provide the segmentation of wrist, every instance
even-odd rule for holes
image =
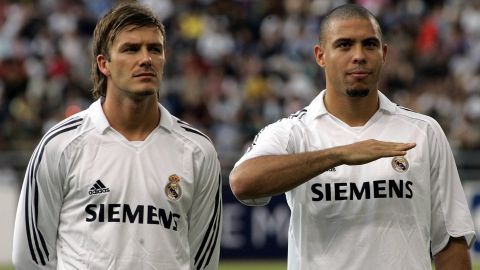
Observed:
[[[347,158],[346,154],[344,150],[344,146],[336,146],[338,147],[333,147],[331,148],[326,150],[327,159],[331,161],[331,165],[328,167],[330,168],[345,164],[346,164],[346,158]]]

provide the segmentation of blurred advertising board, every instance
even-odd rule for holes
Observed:
[[[234,196],[229,186],[224,184],[223,189],[223,224],[221,244],[221,259],[283,259],[286,261],[287,255],[288,231],[290,212],[285,200],[285,196],[274,196],[267,206],[251,207],[241,204]]]
[[[463,187],[465,192],[472,216],[474,222],[476,233],[476,239],[471,248],[472,261],[476,264],[480,264],[480,179],[472,181],[463,181]]]

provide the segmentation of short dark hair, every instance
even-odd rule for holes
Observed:
[[[329,25],[331,21],[338,19],[359,18],[373,21],[376,25],[378,29],[380,36],[380,40],[382,43],[383,37],[382,31],[378,21],[376,17],[367,9],[361,6],[353,4],[347,4],[336,7],[325,15],[320,24],[319,41],[320,45],[324,44],[325,38],[325,34]]]
[[[109,60],[110,58],[109,51],[114,40],[117,36],[125,27],[130,26],[141,27],[150,26],[158,28],[163,37],[163,41],[165,42],[165,29],[159,18],[154,15],[151,10],[137,3],[131,2],[126,2],[113,8],[102,17],[97,24],[94,31],[92,45],[92,69],[91,74],[93,85],[92,95],[96,99],[106,96],[107,81],[105,76],[99,69],[96,61],[97,55],[103,55]]]

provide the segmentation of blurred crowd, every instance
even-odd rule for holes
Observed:
[[[261,127],[304,107],[325,85],[323,71],[315,64],[312,47],[318,41],[319,23],[326,12],[334,7],[347,2],[362,4],[379,17],[389,49],[380,89],[397,103],[412,110],[432,116],[441,123],[454,149],[480,149],[480,0],[359,0],[355,1],[315,0],[140,0],[144,4],[150,6],[165,24],[167,32],[167,63],[161,91],[161,102],[174,114],[208,134],[215,144],[224,168],[229,170]],[[92,101],[90,76],[91,38],[96,21],[118,0],[0,0],[0,151],[32,151],[43,133],[60,120],[87,107]]]

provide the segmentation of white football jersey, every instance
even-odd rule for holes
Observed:
[[[207,137],[187,124],[174,117],[159,104],[161,119],[158,127],[143,141],[129,141],[109,126],[99,99],[87,109],[61,122],[46,133],[34,152],[29,163],[19,201],[15,226],[13,259],[16,269],[167,269],[172,270],[217,269],[219,259],[222,207],[220,166],[213,145]]]
[[[464,236],[470,246],[475,237],[474,227],[450,147],[444,134],[437,122],[430,117],[409,111],[396,105],[379,92],[380,108],[363,127],[351,127],[327,112],[323,100],[324,90],[306,108],[263,129],[257,136],[252,146],[236,164],[257,156],[291,154],[319,150],[370,139],[397,142],[414,142],[418,145],[407,152],[405,157],[383,158],[367,164],[355,166],[342,165],[328,170],[286,193],[287,202],[292,212],[289,230],[288,270],[346,269],[418,269],[431,270],[431,252],[433,256],[445,247],[450,236],[457,237]],[[267,198],[246,201],[250,204],[268,202]]]

